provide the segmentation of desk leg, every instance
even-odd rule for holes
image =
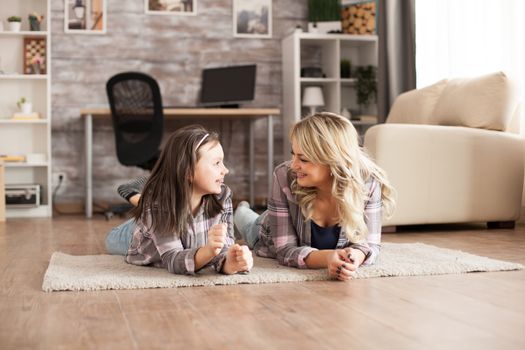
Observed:
[[[249,126],[249,173],[250,171],[249,178],[249,199],[250,205],[253,209],[254,203],[254,188],[255,168],[254,145],[254,126],[255,120],[251,119]]]
[[[4,164],[2,160],[0,160],[0,222],[5,222],[6,218],[6,214],[5,191],[5,169]]]
[[[268,191],[267,204],[272,195],[273,175],[273,166],[274,168],[273,159],[274,152],[273,147],[274,143],[273,130],[273,122],[272,115],[268,115],[267,122],[267,129],[268,127],[267,134],[267,165],[268,187]]]
[[[92,160],[92,136],[92,115],[85,115],[85,151],[86,170],[85,178],[86,188],[85,209],[85,213],[87,219],[92,217]]]

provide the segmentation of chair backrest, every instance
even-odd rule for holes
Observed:
[[[106,85],[108,99],[110,104],[116,143],[117,158],[122,165],[137,166],[147,163],[158,154],[160,144],[162,140],[164,119],[160,89],[155,79],[148,75],[138,72],[123,72],[115,75],[109,79]]]

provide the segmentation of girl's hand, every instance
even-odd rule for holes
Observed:
[[[227,225],[224,223],[219,223],[221,224],[216,224],[212,226],[208,232],[208,238],[206,246],[212,254],[213,256],[217,256],[221,251],[224,246],[226,238],[227,229]]]
[[[355,271],[357,270],[357,266],[351,262],[348,256],[348,252],[343,249],[336,249],[333,253],[328,256],[327,261],[328,274],[332,277],[342,281],[345,281],[349,280],[355,276]]]
[[[224,264],[223,271],[226,274],[232,274],[240,272],[246,272],[250,271],[253,266],[253,258],[252,253],[246,245],[241,246],[238,244],[233,244],[229,249],[226,256],[226,260]]]

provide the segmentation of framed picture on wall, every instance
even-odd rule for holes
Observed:
[[[234,37],[259,38],[272,38],[272,0],[233,0],[233,31]]]
[[[23,74],[46,74],[47,68],[47,64],[46,39],[42,37],[24,37],[23,56]]]
[[[106,34],[106,0],[65,0],[65,8],[64,25],[66,34],[67,33],[98,34]]]
[[[197,8],[197,0],[145,0],[145,13],[148,14],[173,15],[195,15]]]

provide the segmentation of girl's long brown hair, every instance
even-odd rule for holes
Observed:
[[[131,212],[134,218],[141,221],[151,230],[162,235],[173,235],[180,238],[186,233],[188,224],[191,220],[191,199],[193,188],[191,180],[194,176],[195,166],[200,157],[200,150],[204,144],[220,142],[217,133],[208,131],[200,125],[190,125],[177,130],[169,136],[158,161],[154,167],[148,180],[145,185],[138,206]],[[203,197],[204,213],[210,217],[215,216],[221,212],[223,208],[221,200],[215,195],[210,194]]]

